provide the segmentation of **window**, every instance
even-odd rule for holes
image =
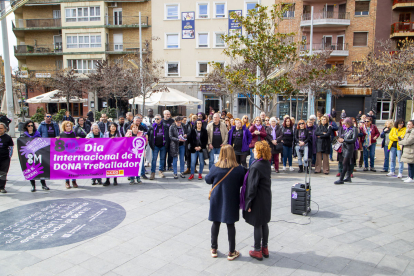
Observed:
[[[209,4],[207,3],[198,3],[197,6],[197,18],[200,19],[204,19],[209,18]]]
[[[178,49],[180,45],[179,44],[179,34],[177,33],[173,33],[175,34],[166,34],[166,44],[165,48],[170,49]]]
[[[238,102],[238,113],[241,114],[250,114],[250,111],[251,107],[250,103],[247,98],[243,96],[245,98],[240,98],[240,96],[239,95]]]
[[[256,6],[258,3],[258,1],[246,1],[245,4],[245,15],[249,14],[248,13],[248,11],[257,9]]]
[[[355,4],[355,14],[356,16],[369,15],[369,9],[370,1],[356,1]]]
[[[363,62],[359,61],[355,61],[353,62],[352,63],[352,75],[355,76],[360,76],[364,70],[365,66]]]
[[[354,32],[353,46],[367,46],[368,32]]]
[[[389,99],[378,99],[377,102],[377,108],[376,113],[378,117],[379,114],[379,119],[377,116],[377,120],[387,120],[391,118],[390,113],[390,109],[391,103]]]
[[[67,44],[67,48],[96,48],[101,47],[101,35],[97,34],[70,34],[72,35],[67,35],[66,40]]]
[[[198,33],[198,37],[197,35],[198,41],[198,48],[209,48],[209,33]]]
[[[399,16],[399,22],[410,22],[410,20],[411,14],[409,13],[400,13]]]
[[[91,73],[95,71],[97,67],[98,60],[75,60],[69,59],[68,62],[68,67],[74,69],[76,73],[82,73],[86,74],[87,73]]]
[[[217,18],[225,18],[226,16],[226,3],[224,2],[220,3],[215,3],[214,12],[214,17]]]
[[[95,21],[99,21],[100,19],[100,8],[99,6],[95,6],[93,7],[89,7],[69,8],[65,9],[65,12],[66,22],[74,22]]]
[[[60,19],[61,17],[61,11],[59,10],[53,10],[53,18],[56,19]]]
[[[166,76],[171,77],[175,76],[178,77],[179,77],[179,62],[167,62],[167,66],[166,67],[167,69]]]
[[[294,18],[295,16],[295,4],[282,4],[282,9],[283,9],[287,8],[288,10],[283,13],[283,18]]]
[[[208,73],[208,62],[198,62],[197,65],[197,76],[199,77],[203,77],[207,75]]]
[[[223,37],[226,34],[223,32],[215,32],[214,35],[214,47],[218,48],[222,48],[225,47],[225,43]]]
[[[165,5],[165,19],[168,20],[178,20],[179,18],[179,5],[177,4],[167,4],[169,5]]]

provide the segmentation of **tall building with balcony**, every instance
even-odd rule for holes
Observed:
[[[5,91],[5,79],[4,66],[4,62],[2,58],[2,56],[0,56],[0,105],[1,103],[3,98],[3,94]]]
[[[57,71],[68,68],[74,68],[78,74],[87,74],[95,70],[97,61],[107,60],[111,62],[120,62],[123,56],[129,54],[136,54],[139,50],[139,25],[142,25],[142,37],[143,41],[151,39],[151,3],[147,0],[113,0],[109,1],[57,0],[31,0],[15,11],[15,20],[12,27],[17,40],[14,50],[15,56],[18,60],[22,77],[44,80],[53,76]],[[88,110],[107,105],[100,100],[96,101],[90,92],[88,104],[70,104],[69,109],[74,117],[85,116]],[[53,113],[62,108],[67,109],[66,104],[51,104],[31,104],[29,108],[29,114],[33,115],[39,105]],[[42,87],[28,87],[27,98],[31,98],[54,89],[44,84]],[[139,19],[138,12],[142,12],[141,23]]]
[[[284,14],[284,19],[281,23],[281,32],[296,32],[295,38],[297,42],[304,42],[299,51],[301,55],[312,49],[313,53],[325,50],[331,51],[330,57],[327,61],[327,66],[338,65],[350,66],[353,75],[357,75],[363,59],[371,50],[375,43],[377,12],[377,4],[378,0],[328,0],[324,1],[314,0],[276,0],[276,4],[289,5],[289,11]],[[356,116],[359,111],[368,112],[374,104],[371,89],[360,87],[355,83],[352,77],[346,79],[339,88],[342,96],[334,97],[329,93],[315,99],[315,109],[325,113],[330,113],[331,109],[336,108],[338,116],[344,108],[349,116]],[[306,109],[299,109],[303,97],[293,100],[293,112],[297,117],[301,115],[305,118],[309,116]],[[310,36],[311,24],[311,6],[314,10],[313,17],[313,32],[312,45]],[[288,104],[280,106],[281,111],[289,109]],[[279,112],[282,117],[284,112]]]
[[[222,53],[226,45],[221,36],[229,33],[229,15],[231,11],[238,11],[246,16],[248,10],[254,9],[257,4],[268,6],[274,5],[274,0],[205,0],[201,1],[187,0],[157,0],[152,2],[152,35],[161,39],[153,42],[153,60],[164,60],[164,84],[170,86],[202,100],[202,104],[198,106],[189,106],[167,107],[173,114],[180,114],[184,115],[197,112],[203,112],[209,115],[212,110],[217,111],[225,109],[229,111],[236,117],[240,118],[245,114],[250,114],[250,107],[246,98],[241,95],[236,95],[225,97],[218,97],[211,89],[210,85],[201,83],[206,74],[213,69],[207,63],[215,61],[227,66],[232,61]],[[159,107],[159,113],[165,107]]]

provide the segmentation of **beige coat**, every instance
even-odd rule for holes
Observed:
[[[228,131],[226,126],[225,123],[224,123],[220,121],[220,130],[223,143],[222,143],[223,145],[228,143]],[[214,122],[207,124],[208,141],[208,145],[212,144],[213,134],[213,128]],[[211,150],[209,149],[208,149],[209,151]]]
[[[414,128],[411,129],[406,131],[406,133],[403,140],[402,140],[398,143],[403,146],[403,154],[401,159],[401,163],[402,162],[410,164],[414,164]]]

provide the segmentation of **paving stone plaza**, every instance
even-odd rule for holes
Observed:
[[[290,214],[290,190],[293,183],[304,182],[304,175],[293,172],[272,173],[272,184],[273,200],[269,242],[270,258],[260,261],[252,259],[248,253],[253,247],[253,228],[242,220],[236,223],[236,248],[242,255],[231,263],[225,258],[228,252],[227,229],[222,225],[219,237],[219,258],[213,259],[210,255],[210,234],[211,222],[207,220],[209,209],[208,193],[210,188],[204,181],[182,179],[174,180],[171,172],[166,173],[167,179],[144,180],[142,184],[129,185],[126,178],[120,178],[118,186],[91,186],[89,179],[78,181],[79,188],[66,190],[63,181],[47,181],[50,191],[30,192],[30,183],[24,180],[16,152],[13,156],[6,189],[9,193],[0,195],[0,217],[9,214],[7,210],[24,210],[24,218],[40,210],[29,206],[47,206],[43,202],[92,202],[106,212],[112,212],[113,216],[106,217],[92,228],[81,229],[63,242],[64,236],[53,236],[48,248],[30,248],[31,241],[26,244],[29,248],[9,247],[0,251],[0,275],[69,275],[125,275],[330,275],[414,275],[414,185],[395,178],[390,178],[379,172],[382,164],[382,149],[377,148],[376,173],[359,171],[354,174],[353,182],[343,185],[334,185],[338,162],[331,162],[331,175],[312,175],[312,217],[306,217]]]

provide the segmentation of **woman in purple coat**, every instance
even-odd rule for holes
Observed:
[[[252,136],[250,132],[246,127],[247,126],[242,126],[240,119],[235,119],[235,125],[230,130],[228,136],[228,144],[233,146],[236,156],[237,162],[245,168],[247,168],[247,164],[246,159],[250,152],[249,145],[252,140]]]

